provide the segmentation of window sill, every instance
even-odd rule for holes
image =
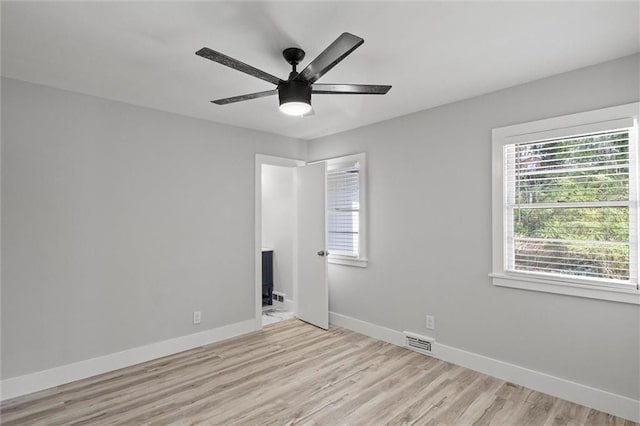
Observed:
[[[493,285],[497,286],[550,293],[616,302],[640,305],[640,291],[633,289],[607,288],[573,283],[561,281],[548,280],[540,278],[526,277],[501,273],[490,273],[489,275],[492,279]]]
[[[360,258],[345,257],[339,256],[341,257],[330,255],[328,258],[328,262],[331,264],[337,264],[342,265],[359,267],[366,268],[368,263],[368,259]]]

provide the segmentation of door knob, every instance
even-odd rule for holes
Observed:
[[[317,254],[319,256],[323,256],[328,255],[328,252],[325,252],[323,249],[322,251],[318,251]]]

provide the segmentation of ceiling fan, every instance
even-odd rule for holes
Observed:
[[[197,55],[277,85],[276,89],[210,101],[216,104],[222,105],[279,94],[280,111],[289,115],[301,116],[311,111],[311,94],[374,94],[385,95],[392,87],[388,85],[345,84],[319,84],[315,82],[319,79],[363,43],[363,39],[352,34],[346,32],[341,35],[300,72],[296,70],[297,65],[304,59],[305,53],[302,49],[293,47],[285,49],[282,53],[286,61],[292,66],[292,70],[287,80],[284,80],[206,47],[196,52]]]

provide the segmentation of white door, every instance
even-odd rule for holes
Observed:
[[[328,329],[328,294],[325,220],[326,212],[326,162],[297,167],[298,230],[297,228],[298,266],[297,317],[302,320],[324,329]]]

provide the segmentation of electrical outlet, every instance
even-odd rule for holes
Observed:
[[[431,315],[427,315],[426,318],[426,328],[431,330],[435,329],[435,317]]]
[[[202,316],[201,311],[194,311],[193,314],[193,324],[200,324],[201,322],[201,318]]]

